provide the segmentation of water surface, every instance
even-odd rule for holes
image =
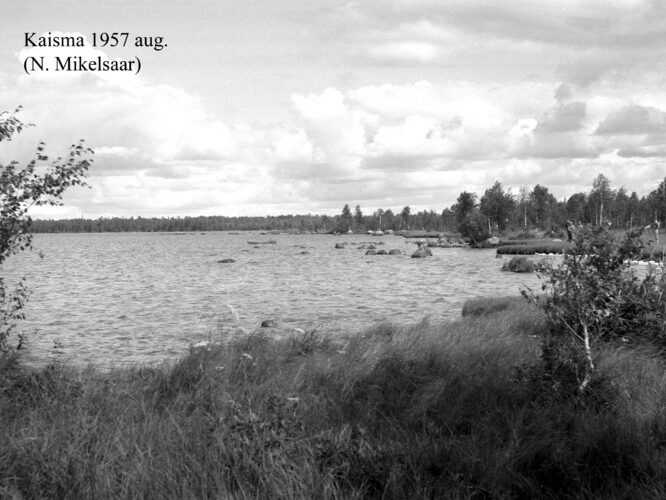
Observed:
[[[25,274],[31,293],[22,330],[31,332],[28,358],[40,361],[57,354],[77,363],[91,362],[102,365],[160,361],[180,355],[191,344],[207,340],[216,332],[228,332],[238,325],[253,330],[263,319],[277,319],[288,328],[316,329],[326,335],[345,335],[385,320],[409,324],[427,316],[434,320],[459,318],[463,301],[473,297],[517,294],[522,285],[537,286],[536,276],[501,272],[502,260],[496,259],[494,250],[447,249],[433,248],[433,256],[425,259],[410,259],[415,241],[396,236],[264,235],[257,233],[123,233],[35,235],[33,251],[8,259],[2,272],[11,279]],[[368,256],[357,246],[370,243],[384,243],[376,248],[401,249],[403,256]],[[334,249],[335,243],[348,243],[344,249]],[[235,259],[235,263],[218,263],[225,258]],[[234,319],[229,306],[239,315]]]

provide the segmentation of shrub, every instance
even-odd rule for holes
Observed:
[[[486,217],[481,214],[477,209],[466,216],[459,225],[458,230],[464,238],[469,238],[471,243],[477,243],[486,240],[490,235],[488,228],[488,221]]]
[[[602,228],[592,230],[584,230],[577,234],[574,246],[565,253],[562,265],[548,267],[543,274],[544,278],[542,288],[546,296],[541,303],[550,323],[550,334],[544,342],[541,356],[547,371],[568,374],[575,377],[581,393],[590,382],[594,368],[592,351],[595,344],[602,341],[621,341],[639,344],[647,342],[666,347],[666,320],[664,296],[666,289],[666,279],[651,269],[641,279],[631,268],[631,261],[636,259],[644,249],[640,231],[628,233],[619,244],[608,231]],[[534,302],[535,296],[530,289],[522,293]]]
[[[20,168],[17,162],[13,161],[6,165],[0,165],[0,266],[9,257],[21,251],[31,248],[32,236],[30,232],[32,220],[28,212],[32,206],[59,205],[64,190],[77,185],[85,185],[84,178],[91,161],[92,150],[85,148],[82,141],[77,145],[72,145],[66,158],[58,158],[50,163],[43,142],[37,146],[35,156],[25,167]],[[6,353],[20,349],[24,340],[20,334],[16,343],[10,340],[17,321],[23,319],[23,308],[27,295],[27,288],[22,280],[12,292],[2,278],[0,278],[0,353]],[[0,113],[0,141],[10,140],[14,134],[21,132],[25,126],[16,115],[20,107],[11,114],[6,112]]]

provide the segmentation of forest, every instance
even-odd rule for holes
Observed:
[[[335,216],[311,214],[295,215],[230,217],[226,216],[162,217],[102,217],[94,219],[33,220],[32,230],[37,233],[83,232],[162,232],[185,231],[234,231],[247,230],[313,232],[363,232],[369,230],[401,230],[420,229],[434,231],[458,231],[467,224],[487,225],[493,232],[502,232],[508,229],[541,229],[546,230],[562,228],[568,220],[593,225],[609,224],[614,228],[625,228],[645,226],[657,220],[663,225],[666,221],[666,177],[649,194],[640,196],[636,192],[628,193],[624,186],[614,190],[609,179],[603,174],[598,174],[589,191],[576,193],[560,201],[544,186],[537,184],[531,190],[525,186],[515,194],[497,181],[480,196],[474,192],[462,191],[453,205],[439,212],[428,210],[413,212],[408,205],[395,212],[391,208],[375,210],[367,215],[359,204],[352,210],[349,204],[345,204],[340,214]]]

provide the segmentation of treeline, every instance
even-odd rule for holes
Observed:
[[[356,206],[354,214],[346,204],[341,213],[335,220],[335,228],[341,232],[346,230],[373,229],[391,230],[414,229],[457,231],[470,236],[482,232],[488,233],[501,232],[507,229],[524,230],[532,229],[557,230],[565,227],[567,221],[595,226],[606,225],[616,228],[627,228],[647,225],[657,220],[662,224],[666,223],[666,178],[646,196],[640,196],[635,192],[629,194],[625,188],[613,189],[610,180],[603,174],[599,174],[593,182],[590,191],[577,193],[564,200],[557,200],[547,187],[537,184],[531,190],[526,187],[522,188],[515,194],[504,188],[500,182],[496,182],[479,197],[476,193],[464,191],[460,193],[455,203],[438,214],[433,211],[412,212],[410,207],[406,206],[397,214],[389,210],[378,210],[370,216],[363,215],[360,207]]]
[[[309,231],[314,232],[322,229],[325,225],[324,220],[328,217],[317,215],[281,215],[277,216],[235,217],[213,216],[179,217],[160,218],[132,217],[128,218],[114,217],[103,217],[93,219],[33,220],[32,231],[36,233],[94,232],[164,232],[197,231],[228,231],[251,230],[298,231]]]
[[[599,174],[588,192],[576,193],[565,200],[557,200],[547,187],[537,184],[531,189],[524,187],[515,194],[497,182],[481,195],[465,191],[460,193],[455,203],[439,213],[432,210],[414,212],[406,205],[399,213],[388,209],[379,209],[365,215],[358,204],[353,211],[345,204],[341,214],[334,216],[312,214],[244,217],[207,216],[189,217],[151,218],[138,217],[122,218],[118,217],[91,219],[35,220],[31,229],[35,232],[47,233],[64,232],[161,232],[184,231],[238,231],[242,230],[316,232],[344,232],[351,231],[421,229],[433,231],[459,231],[467,234],[501,232],[507,229],[557,229],[565,226],[567,220],[594,225],[609,224],[617,229],[648,225],[656,219],[662,224],[666,224],[666,178],[647,195],[639,196],[636,192],[628,193],[624,187],[613,189],[610,180],[603,174]]]

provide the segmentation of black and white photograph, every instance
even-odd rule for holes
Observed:
[[[4,0],[0,6],[0,499],[194,498],[249,499],[666,499],[666,120],[666,3],[650,0]]]

